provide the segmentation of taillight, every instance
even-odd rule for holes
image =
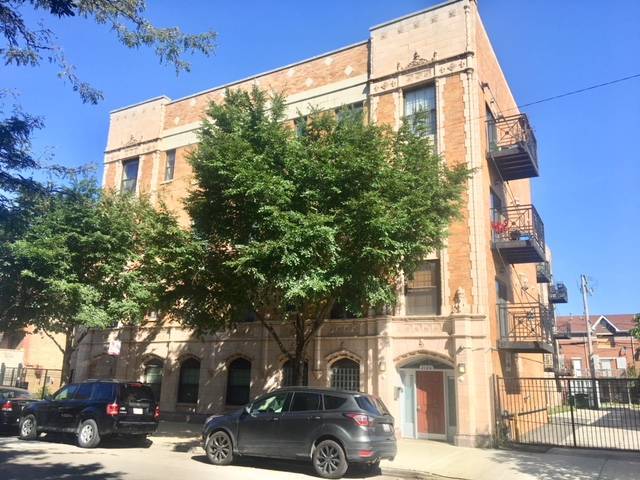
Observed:
[[[113,416],[117,416],[119,414],[120,410],[120,406],[116,403],[111,403],[113,404],[108,404],[106,407],[106,411],[107,415]]]
[[[160,410],[159,406],[156,406],[154,411],[154,415],[153,416],[154,420],[159,420],[160,416]]]
[[[8,401],[4,403],[1,409],[4,412],[10,412],[13,410],[13,406],[11,402],[12,401]]]
[[[357,425],[364,427],[366,427],[370,425],[372,420],[368,415],[359,413],[345,413],[344,415],[347,417],[351,418]]]

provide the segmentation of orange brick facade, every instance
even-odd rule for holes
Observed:
[[[534,264],[508,265],[492,249],[490,198],[491,190],[507,205],[532,203],[529,178],[503,182],[487,156],[487,108],[495,115],[519,113],[483,27],[475,0],[455,0],[373,28],[367,41],[241,81],[176,100],[160,97],[112,112],[105,159],[103,186],[119,190],[124,161],[137,157],[139,163],[136,191],[168,205],[186,226],[188,219],[181,206],[193,180],[187,158],[189,151],[197,146],[197,129],[210,101],[220,102],[226,88],[248,88],[254,85],[286,94],[288,122],[309,111],[310,104],[324,110],[362,102],[369,121],[399,127],[403,119],[407,94],[418,89],[434,89],[436,126],[432,137],[443,160],[452,165],[462,162],[475,170],[464,194],[461,218],[450,226],[447,246],[427,259],[439,263],[438,313],[416,315],[409,313],[403,283],[399,282],[397,306],[390,314],[358,319],[332,319],[323,327],[308,354],[310,385],[331,385],[338,372],[334,366],[340,359],[349,359],[358,371],[358,389],[380,395],[394,414],[399,435],[421,438],[442,438],[464,445],[489,445],[496,425],[492,401],[494,376],[542,376],[543,365],[541,353],[515,353],[497,348],[501,334],[496,307],[496,279],[506,284],[510,302],[528,301],[545,302],[544,289],[537,286]],[[161,406],[166,410],[214,413],[226,410],[225,391],[233,361],[241,356],[251,363],[251,397],[276,387],[283,382],[283,360],[266,332],[259,325],[246,323],[218,337],[197,338],[178,326],[164,325],[96,332],[84,342],[76,359],[76,370],[80,378],[100,373],[145,380],[151,360],[162,372]],[[416,380],[425,369],[440,373],[444,385],[446,429],[440,433],[417,430]],[[194,405],[178,402],[181,366],[188,357],[200,361],[200,397]],[[105,357],[105,346],[115,337],[123,343],[119,358]],[[167,152],[176,150],[173,180],[164,182]]]

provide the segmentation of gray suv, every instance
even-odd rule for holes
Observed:
[[[310,459],[317,474],[325,478],[337,479],[342,477],[350,464],[359,464],[371,470],[377,470],[381,459],[394,459],[397,450],[394,432],[394,420],[381,400],[375,396],[357,392],[299,387],[292,387],[278,390],[260,397],[241,410],[222,416],[214,416],[207,419],[203,428],[202,443],[210,462],[216,465],[226,465],[232,462],[235,456],[241,455],[288,459]]]

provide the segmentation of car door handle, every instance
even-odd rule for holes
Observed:
[[[274,421],[279,421],[279,417],[273,417],[269,420],[276,422]]]
[[[322,418],[319,416],[311,416],[307,418],[310,420],[319,420]]]

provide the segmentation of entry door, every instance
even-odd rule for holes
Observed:
[[[419,437],[436,438],[446,438],[445,396],[444,387],[444,376],[443,372],[429,371],[416,371],[417,410],[417,428]]]

